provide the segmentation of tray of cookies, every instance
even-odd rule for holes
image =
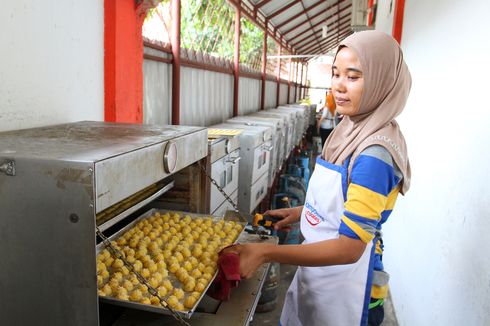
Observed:
[[[113,245],[123,253],[127,261],[133,265],[134,269],[147,279],[150,285],[154,287],[171,308],[185,318],[190,318],[217,274],[217,264],[218,254],[221,249],[236,242],[242,233],[246,222],[226,221],[222,218],[199,214],[151,209],[108,238]],[[157,297],[151,295],[148,291],[148,287],[140,282],[135,275],[124,265],[123,261],[112,256],[101,242],[97,247],[97,276],[98,292],[100,300],[127,307],[170,315],[170,311],[161,305]]]

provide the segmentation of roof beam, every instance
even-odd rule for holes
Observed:
[[[267,17],[270,19],[271,19],[278,15],[279,15],[293,6],[301,2],[303,0],[295,0],[290,3],[274,12]],[[323,2],[323,0],[320,0],[319,3]],[[298,14],[301,15],[301,14],[302,13]]]
[[[341,31],[342,33],[346,30],[344,28],[344,30],[337,32],[336,33],[331,35],[328,39],[326,39],[318,46],[314,44],[306,46],[306,47],[299,49],[301,52],[302,53],[308,53],[329,43],[337,39],[338,35]]]
[[[283,8],[280,9],[268,17],[272,18],[277,15],[281,14],[284,10],[288,9],[299,2],[301,2],[301,0],[296,0],[291,3]],[[283,26],[299,17],[304,13],[301,12],[281,23],[277,25],[277,28],[281,28]],[[306,7],[306,12],[308,12],[321,4],[325,3],[325,1],[323,0],[319,0],[318,2],[307,8]]]
[[[228,0],[231,4],[238,8],[238,7],[242,9],[241,13],[253,22],[258,26],[262,28],[264,31],[266,33],[279,44],[282,44],[284,48],[293,53],[292,48],[286,40],[279,40],[274,33],[269,30],[267,24],[264,23],[259,21],[259,17],[255,18],[254,19],[253,14],[249,8],[247,8],[243,7],[243,1],[232,0]]]
[[[313,17],[310,18],[305,10],[305,7],[303,3],[301,3],[301,5],[303,8],[303,12],[306,16],[311,28],[313,28],[313,23],[312,25],[311,19],[315,18]],[[320,45],[320,43],[318,39],[318,37],[315,37],[316,42]],[[317,14],[313,16],[319,16],[317,15],[323,13],[321,11]],[[284,33],[283,36],[285,35]]]
[[[312,20],[320,15],[327,13],[330,10],[335,7],[342,2],[344,2],[347,0],[341,0],[334,4],[333,4],[329,6],[323,11],[318,12],[318,13],[311,17]],[[292,27],[282,33],[283,35],[287,35],[287,34],[301,26],[309,21],[310,18],[306,19],[308,20],[302,21],[304,22],[299,23]],[[308,16],[306,13],[304,14],[308,17]],[[291,21],[293,20],[289,20],[289,22]],[[284,24],[285,22],[281,23]]]
[[[328,43],[314,49],[313,50],[314,52],[310,54],[320,54],[323,52],[325,52],[337,43],[337,38],[335,38],[335,39],[329,42]],[[352,30],[346,30],[339,35],[339,43],[347,36],[353,33]]]
[[[350,19],[346,19],[341,25],[337,27],[337,26],[330,31],[329,34],[328,38],[326,38],[326,40],[331,38],[331,37],[336,35],[336,32],[337,34],[339,30],[344,30],[345,28],[350,26]],[[308,47],[309,45],[310,44],[306,43],[300,46],[298,45],[297,44],[296,48],[301,51],[303,51],[302,48],[303,50],[305,46]],[[322,43],[324,43],[323,41]]]
[[[336,33],[339,28],[343,30],[346,26],[350,26],[350,21],[351,23],[350,17],[346,17],[348,18],[342,22],[340,27],[335,27],[330,30],[327,37],[329,37],[333,34]],[[295,48],[300,49],[308,45],[308,39],[310,38],[317,33],[319,32],[317,31],[313,31],[314,34],[310,35],[309,37],[305,39],[301,42],[295,45]]]
[[[260,2],[255,5],[254,6],[254,11],[256,11],[266,4],[272,1],[273,0],[264,0]]]
[[[323,44],[330,42],[333,38],[335,38],[341,33],[347,30],[350,30],[350,22],[346,23],[348,24],[345,24],[338,29],[339,28],[332,30],[328,38],[325,39],[320,43]],[[306,51],[310,50],[313,46],[314,48],[314,44],[306,44],[302,47],[297,49],[299,50],[303,53]]]
[[[304,37],[300,40],[296,42],[292,42],[297,38],[303,36],[300,34],[288,40],[288,43],[295,47],[310,37],[314,34],[314,28],[320,25],[326,23],[323,21],[321,21],[312,26],[312,30],[313,34],[308,35]],[[329,17],[327,20],[327,24],[328,28],[333,28],[336,22],[334,21],[329,24],[328,21]],[[346,13],[345,15],[339,18],[339,22],[340,21],[347,17],[350,19],[350,13]]]

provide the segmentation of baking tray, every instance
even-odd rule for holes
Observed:
[[[172,214],[177,213],[183,216],[188,215],[193,219],[200,217],[205,218],[209,217],[213,219],[213,221],[218,221],[223,220],[223,218],[214,216],[207,214],[200,214],[178,211],[153,208],[146,212],[124,227],[109,237],[107,238],[111,241],[115,241],[125,233],[136,225],[140,221],[153,215],[158,212],[162,215],[166,213]],[[112,297],[99,296],[99,300],[116,305],[120,306],[162,314],[171,315],[171,312],[167,309],[161,306],[157,306],[130,301],[122,300]],[[175,311],[184,318],[190,319],[192,315],[214,280],[218,272],[218,268],[198,299],[196,301],[192,309],[183,311],[177,310]],[[242,225],[242,229],[234,243],[239,242],[242,238],[246,236],[245,228],[246,222],[238,221],[235,220],[236,223]],[[173,285],[178,284],[182,289],[180,281],[176,278],[174,274],[169,272],[169,278]],[[105,247],[102,241],[96,247],[96,254],[98,255]]]

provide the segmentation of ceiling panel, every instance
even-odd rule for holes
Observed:
[[[285,41],[290,48],[296,53],[306,50],[310,50],[322,52],[337,46],[339,42],[349,34],[351,29],[350,25],[352,5],[352,0],[241,0],[241,6],[249,9],[248,13],[254,17],[260,24],[267,20],[269,33],[273,34],[276,29],[276,39]],[[328,33],[327,38],[322,39],[322,26],[328,24]],[[235,5],[239,5],[239,0],[227,0]],[[338,24],[339,18],[341,24],[339,31]]]

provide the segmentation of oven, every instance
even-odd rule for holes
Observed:
[[[282,153],[282,150],[284,147],[283,143],[282,130],[278,128],[277,122],[265,119],[256,118],[247,116],[240,116],[228,120],[227,123],[239,124],[243,125],[252,126],[264,126],[270,128],[271,134],[271,140],[272,144],[271,157],[269,161],[269,168],[268,187],[271,188],[276,175],[280,168],[279,160]]]
[[[0,321],[6,325],[97,325],[124,324],[128,317],[136,318],[129,323],[150,324],[149,319],[157,319],[162,323],[177,323],[160,304],[143,291],[141,281],[133,282],[123,270],[128,265],[115,262],[122,257],[129,258],[133,243],[138,246],[134,255],[146,269],[148,284],[163,285],[153,280],[155,263],[150,268],[150,260],[158,258],[157,251],[166,259],[178,259],[177,247],[185,258],[181,263],[181,268],[190,262],[182,242],[193,240],[187,235],[196,230],[189,227],[200,218],[209,222],[208,229],[220,223],[230,223],[230,230],[221,228],[219,236],[201,233],[197,234],[213,243],[212,251],[224,243],[219,238],[230,242],[239,237],[243,242],[276,241],[271,238],[264,240],[241,231],[231,232],[236,225],[242,231],[243,224],[193,212],[176,212],[166,207],[165,199],[175,187],[175,178],[182,170],[199,171],[198,164],[204,163],[208,152],[208,130],[201,127],[136,125],[84,121],[59,125],[0,133],[0,239]],[[204,295],[205,287],[195,297],[191,306],[184,302],[191,294],[186,292],[176,303],[177,317],[194,319],[193,325],[219,324],[227,320],[235,320],[237,325],[246,325],[252,317],[267,270],[265,265],[251,282],[243,281],[229,302],[212,302]],[[168,266],[158,265],[161,281],[168,280],[175,289],[185,284]],[[105,237],[120,249],[107,257],[100,254],[109,248],[100,239]],[[150,301],[134,301],[134,288],[129,293],[128,287],[140,286],[144,296],[137,299]],[[210,250],[203,261],[216,268],[215,253]],[[202,277],[208,287],[216,274],[207,269],[208,276]],[[197,185],[190,193],[200,193],[200,183],[197,175],[194,180]],[[169,227],[169,218],[181,226]],[[169,292],[161,298],[171,301]],[[111,292],[105,289],[106,284],[110,286]],[[194,286],[199,281],[196,275]]]
[[[305,110],[298,108],[279,106],[280,107],[276,108],[277,111],[292,112],[295,114],[295,118],[296,122],[295,127],[294,146],[299,146],[304,133],[306,132],[306,128],[307,118]]]
[[[270,161],[271,157],[271,152],[273,148],[271,139],[272,135],[270,127],[223,123],[223,124],[210,126],[210,129],[240,130],[239,136],[240,142],[240,162],[238,192],[238,206],[240,211],[247,213],[252,213],[260,203],[267,193]]]
[[[254,114],[265,116],[281,117],[286,120],[287,126],[286,151],[286,160],[290,154],[294,147],[295,135],[297,122],[296,120],[296,116],[295,112],[287,111],[283,111],[275,109],[268,109],[260,111]]]
[[[238,135],[229,134],[218,129],[208,129],[208,145],[209,151],[208,156],[208,160],[211,172],[211,176],[231,199],[234,203],[238,203],[238,184],[240,160],[240,145]],[[234,208],[230,202],[225,197],[215,186],[208,182],[205,191],[210,192],[209,213],[216,216],[223,216],[227,210],[233,210]]]

